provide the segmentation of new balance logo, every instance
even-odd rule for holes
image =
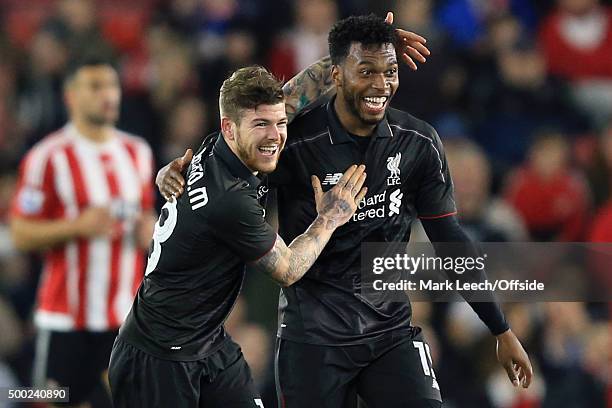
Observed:
[[[397,189],[390,194],[390,198],[389,211],[388,216],[392,216],[394,214],[399,215],[402,202],[403,194],[400,189]]]
[[[336,185],[339,181],[342,176],[342,173],[327,173],[325,177],[323,183],[322,181],[322,185]]]

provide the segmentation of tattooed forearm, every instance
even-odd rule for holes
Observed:
[[[265,255],[253,264],[256,266],[256,267],[266,272],[276,270],[283,255],[287,248],[283,241],[279,236],[277,239],[272,249]]]
[[[289,80],[283,87],[286,97],[286,109],[287,115],[290,121],[305,108],[321,97],[332,92],[334,88],[331,76],[331,58],[328,56],[319,60]]]
[[[277,237],[276,243],[271,251],[253,264],[256,268],[268,274],[278,283],[282,286],[289,286],[301,278],[310,268],[316,260],[329,240],[336,227],[331,228],[328,220],[318,217],[303,234],[294,239],[292,243],[287,247],[281,237]]]

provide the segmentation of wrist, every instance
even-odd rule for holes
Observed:
[[[509,328],[505,331],[495,336],[499,341],[504,341],[509,340],[515,337],[511,329]]]
[[[320,228],[326,231],[330,231],[333,232],[339,225],[339,224],[333,217],[325,216],[327,215],[318,214],[312,225],[315,227]]]
[[[69,220],[67,224],[67,228],[66,228],[69,232],[69,236],[72,238],[81,238],[83,234],[82,229],[79,222],[78,218],[74,220]]]

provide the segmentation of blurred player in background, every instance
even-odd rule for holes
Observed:
[[[265,273],[282,286],[289,286],[301,278],[317,258],[335,230],[349,220],[367,191],[362,188],[365,179],[364,166],[351,165],[334,189],[322,195],[320,180],[311,180],[318,212],[306,229],[288,245],[264,219],[265,212],[260,201],[258,172],[268,173],[274,170],[286,140],[287,118],[282,84],[261,66],[240,68],[223,83],[220,92],[221,133],[205,139],[187,171],[188,193],[165,204],[156,225],[144,279],[130,313],[113,347],[110,365],[110,382],[115,408],[152,407],[200,407],[213,408],[264,407],[239,347],[226,333],[223,325],[237,299],[244,279],[246,263]]]
[[[148,247],[154,223],[151,149],[143,139],[118,130],[115,126],[118,119],[121,94],[118,74],[109,61],[97,58],[83,58],[72,65],[65,79],[64,94],[70,120],[63,128],[43,139],[30,150],[21,163],[18,190],[12,205],[11,232],[16,247],[25,251],[39,251],[44,253],[44,269],[40,281],[34,321],[38,330],[34,370],[34,385],[42,387],[55,386],[69,387],[71,406],[111,407],[106,378],[106,372],[113,342],[118,329],[128,312],[143,275],[144,263],[143,250]]]
[[[289,129],[290,137],[276,171],[270,175],[270,183],[278,188],[279,231],[287,239],[292,239],[306,226],[316,207],[315,202],[305,193],[311,174],[316,174],[327,188],[333,188],[348,163],[361,160],[368,168],[368,196],[351,221],[337,231],[324,251],[304,278],[293,285],[282,289],[279,307],[276,377],[279,406],[289,408],[336,407],[356,407],[358,394],[370,408],[408,407],[413,408],[441,407],[441,394],[432,366],[430,351],[420,328],[411,325],[410,302],[370,301],[361,294],[360,258],[362,242],[405,242],[409,240],[411,223],[420,218],[431,242],[465,242],[465,256],[477,256],[477,250],[458,223],[451,180],[441,142],[435,130],[428,124],[404,112],[389,108],[389,104],[399,85],[397,56],[403,57],[405,43],[384,19],[371,15],[348,18],[337,23],[329,34],[330,55],[333,64],[331,74],[337,94],[331,101],[297,117]],[[498,358],[515,386],[529,386],[533,372],[528,356],[510,329],[498,304],[491,302],[471,302],[472,307],[497,338]],[[416,44],[411,48],[421,50],[422,45]]]

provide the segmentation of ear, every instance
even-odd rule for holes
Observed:
[[[230,118],[226,117],[222,117],[221,120],[221,128],[222,132],[227,139],[230,140],[234,140],[234,123]]]
[[[339,66],[337,65],[333,65],[332,68],[331,73],[331,77],[336,87],[341,87],[342,81],[342,72]]]
[[[73,93],[70,87],[69,86],[65,86],[63,90],[63,101],[65,106],[69,108],[73,106]]]

